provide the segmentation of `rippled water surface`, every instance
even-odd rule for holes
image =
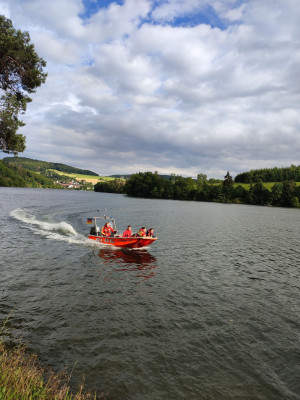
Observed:
[[[11,336],[23,338],[30,348],[57,371],[65,367],[72,372],[72,382],[75,386],[85,373],[86,386],[109,393],[109,399],[135,400],[204,399],[218,400],[241,399],[300,399],[300,210],[206,203],[134,199],[119,195],[71,191],[0,188],[0,272],[1,276],[0,299],[0,322],[10,314]],[[113,248],[89,242],[86,218],[104,214],[115,217],[120,232],[130,223],[136,231],[140,226],[153,227],[159,239],[147,249],[133,250]]]

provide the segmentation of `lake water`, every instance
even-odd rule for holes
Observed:
[[[12,339],[22,336],[27,345],[58,372],[65,367],[72,372],[72,384],[76,385],[84,373],[87,387],[110,394],[107,398],[117,400],[161,400],[300,399],[300,210],[210,203],[126,198],[121,195],[89,192],[30,189],[0,188],[0,270],[1,276],[0,299],[0,323],[10,315],[10,334]],[[93,243],[86,239],[89,229],[86,218],[105,214],[115,217],[120,232],[130,223],[136,231],[141,226],[154,227],[158,240],[146,250],[123,250]]]

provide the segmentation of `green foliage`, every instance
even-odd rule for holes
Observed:
[[[294,182],[292,181],[284,181],[282,185],[282,192],[281,201],[281,205],[289,207],[292,206],[293,202],[293,200],[296,190],[296,186]]]
[[[220,179],[210,178],[208,181],[208,183],[213,184],[215,184],[222,183],[222,180]]]
[[[59,163],[55,163],[37,160],[32,159],[24,157],[7,157],[3,159],[3,160],[9,163],[21,166],[26,169],[38,172],[44,173],[48,170],[51,169],[67,173],[81,174],[83,175],[98,176],[98,174],[94,172],[88,170],[84,170]]]
[[[64,182],[68,182],[72,181],[72,178],[67,175],[60,174],[53,170],[46,170],[44,173],[45,176],[53,180],[64,181]]]
[[[298,197],[292,197],[291,202],[291,206],[295,208],[299,208],[300,206],[300,202]]]
[[[245,183],[253,183],[261,181],[264,182],[281,182],[286,181],[300,181],[300,166],[290,165],[292,166],[284,168],[280,168],[274,167],[276,168],[266,169],[252,170],[249,172],[245,172],[237,175],[234,182]]]
[[[232,175],[231,177],[229,172],[230,171],[228,171],[224,178],[223,185],[225,187],[233,186],[233,182]]]
[[[233,192],[233,202],[236,203],[246,203],[249,197],[249,193],[247,189],[243,186],[241,185],[237,185],[239,186],[235,186]]]
[[[156,198],[162,198],[160,197],[166,198],[162,195],[164,194],[164,190],[163,190],[165,182],[169,182],[157,174],[154,174],[150,172],[141,173],[141,172],[136,174],[131,175],[127,181],[124,189],[125,193],[131,196],[138,197],[151,198],[155,197]]]
[[[25,149],[25,137],[21,134],[17,134],[17,130],[25,124],[17,118],[20,111],[20,106],[15,96],[8,94],[6,96],[2,96],[0,102],[0,150],[9,153],[11,149],[14,149],[14,153],[23,152]]]
[[[0,15],[0,88],[4,93],[0,99],[0,150],[6,153],[16,153],[24,151],[25,147],[25,138],[22,134],[17,134],[17,130],[25,124],[18,119],[18,115],[25,112],[28,104],[31,100],[27,93],[34,93],[37,87],[45,82],[47,74],[42,71],[46,64],[43,59],[39,57],[30,41],[29,33],[14,29],[11,21]]]
[[[31,187],[38,188],[42,187],[49,188],[61,188],[61,186],[54,183],[54,181],[41,174],[36,173],[32,171],[27,170],[20,166],[12,165],[8,163],[3,160],[0,160],[0,186],[11,187]]]
[[[223,188],[222,193],[222,201],[225,202],[231,202],[234,196],[234,192],[233,181],[232,177],[228,171],[224,178],[224,180],[222,184]]]
[[[266,205],[270,204],[271,200],[271,194],[268,189],[266,189],[261,181],[256,183],[255,183],[253,187],[252,184],[249,190],[248,199],[250,203],[250,204],[259,205]]]
[[[23,344],[8,348],[4,343],[3,339],[0,336],[0,400],[39,400],[88,400],[105,399],[104,393],[99,394],[89,391],[84,390],[83,384],[80,384],[79,390],[75,393],[71,393],[69,384],[70,378],[65,371],[56,374],[48,367],[42,367],[39,362],[38,357],[34,354],[29,353]]]
[[[281,200],[283,191],[283,184],[280,182],[273,184],[271,191],[273,202],[274,205],[280,205]]]
[[[259,205],[272,205],[279,206],[298,207],[300,196],[300,186],[296,186],[295,182],[289,181],[274,184],[272,190],[268,190],[261,180],[253,185],[240,184],[242,185],[233,184],[229,171],[224,178],[222,184],[211,183],[205,179],[205,176],[198,175],[197,180],[173,175],[171,179],[167,180],[157,174],[149,172],[134,174],[128,179],[124,188],[124,193],[136,197],[157,198],[183,200],[210,201],[214,201],[228,203],[237,203]]]
[[[122,179],[117,178],[109,181],[98,182],[94,187],[95,192],[117,193],[123,193],[124,191],[125,181]]]

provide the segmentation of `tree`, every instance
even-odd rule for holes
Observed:
[[[28,102],[32,101],[28,94],[34,93],[41,84],[45,82],[47,74],[42,71],[46,64],[43,59],[39,57],[35,50],[34,45],[30,43],[30,38],[29,33],[14,29],[11,21],[0,15],[0,114],[0,150],[6,153],[12,153],[16,155],[19,152],[23,152],[25,148],[25,138],[22,134],[18,134],[17,130],[25,124],[18,119],[18,115],[25,113]]]
[[[227,171],[227,173],[224,178],[223,185],[224,186],[232,186],[233,184],[233,180],[231,176],[230,175],[229,171]]]
[[[249,198],[250,204],[259,205],[267,205],[270,203],[271,199],[271,192],[269,192],[269,190],[264,187],[262,181],[258,181],[260,182],[256,182],[252,187],[252,184],[249,190]]]
[[[224,178],[224,180],[222,184],[222,188],[223,194],[222,200],[220,197],[220,201],[221,201],[227,202],[232,200],[234,195],[233,181],[232,177],[228,171]]]
[[[124,189],[125,193],[131,196],[150,198],[161,197],[163,193],[164,189],[164,185],[167,181],[156,173],[146,172],[144,173],[140,172],[136,174],[132,174],[126,183]]]
[[[296,185],[294,181],[284,181],[282,185],[282,198],[281,196],[282,204],[283,206],[287,206],[288,207],[293,205],[293,198],[295,195],[295,193]]]
[[[197,175],[197,183],[202,183],[207,181],[207,175],[202,173],[201,173]]]
[[[236,187],[235,187],[233,192],[234,194],[234,201],[237,203],[241,203],[239,202],[245,203],[247,200],[248,192],[243,186],[239,185]]]
[[[294,207],[299,208],[300,206],[299,198],[297,197],[293,197],[291,201],[291,206]]]
[[[197,190],[198,192],[202,191],[203,186],[206,184],[207,180],[207,175],[206,175],[202,173],[201,173],[197,175],[196,186],[197,186]]]
[[[283,184],[282,182],[278,182],[273,185],[271,190],[272,198],[272,204],[275,205],[280,205],[281,199],[282,201]]]

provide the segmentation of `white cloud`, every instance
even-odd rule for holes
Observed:
[[[201,171],[212,177],[223,177],[228,169],[233,174],[253,168],[298,164],[300,147],[299,136],[300,121],[298,109],[300,93],[299,63],[300,59],[299,31],[300,3],[293,1],[253,0],[249,2],[230,0],[180,0],[162,3],[152,10],[151,0],[126,0],[123,5],[112,3],[108,8],[101,8],[89,19],[82,19],[83,6],[80,0],[54,0],[50,2],[37,0],[11,0],[0,7],[0,11],[13,19],[14,26],[29,31],[38,53],[47,61],[48,77],[46,83],[38,89],[23,119],[27,123],[22,131],[27,137],[27,149],[23,156],[61,162],[103,173],[127,173],[147,170],[196,176]],[[172,26],[176,18],[207,11],[209,4],[221,22],[219,27],[209,25],[209,18],[203,15],[204,23],[197,26]]]
[[[10,15],[8,3],[7,1],[2,1],[2,3],[0,5],[0,15],[4,15],[9,18],[10,18]]]

